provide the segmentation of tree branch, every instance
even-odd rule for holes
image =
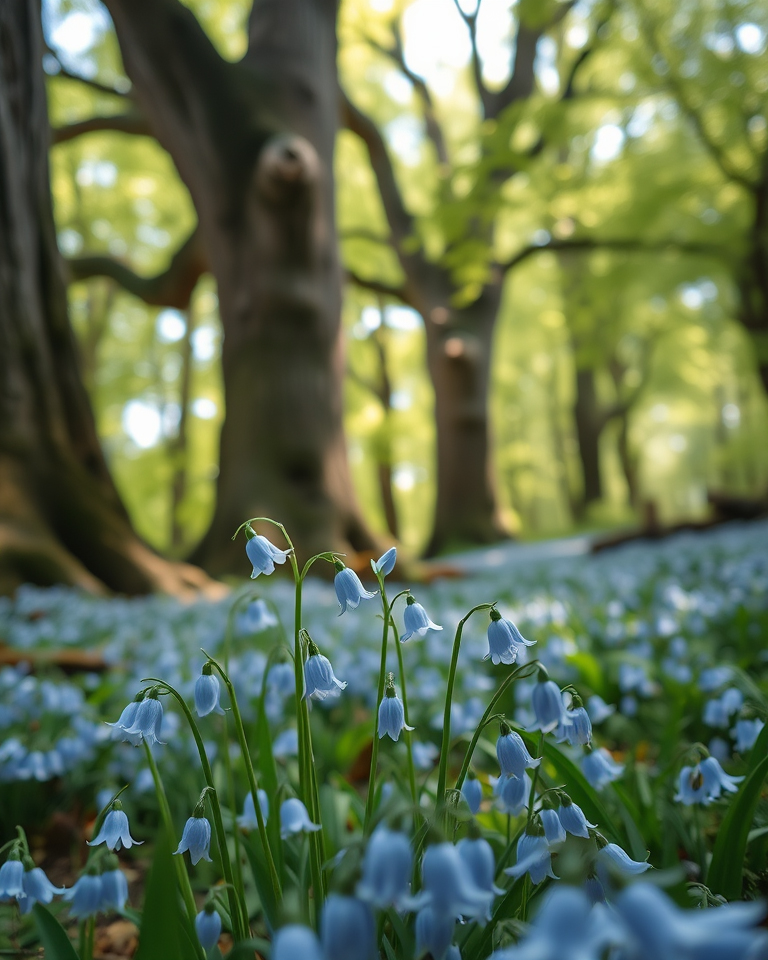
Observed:
[[[506,262],[497,265],[500,270],[507,271],[514,268],[534,254],[547,251],[589,251],[602,249],[644,253],[655,253],[673,251],[684,253],[707,255],[726,260],[730,259],[728,252],[725,248],[717,245],[682,241],[664,240],[655,242],[631,238],[608,238],[582,237],[581,238],[559,239],[553,238],[545,244],[526,246]]]
[[[130,134],[152,136],[152,132],[144,116],[136,110],[122,114],[91,117],[87,119],[52,129],[52,143],[57,144],[69,141],[84,134],[97,131],[113,131]]]
[[[120,89],[82,75],[74,73],[64,66],[59,57],[56,51],[48,47],[48,52],[56,61],[58,65],[58,71],[54,74],[48,74],[51,76],[56,76],[78,82],[89,87],[95,91],[104,94],[125,99],[132,98],[132,91],[130,83],[126,89]]]
[[[352,270],[346,268],[346,276],[348,281],[361,288],[369,290],[383,296],[387,296],[399,300],[404,303],[408,303],[405,287],[396,287],[386,284],[374,279],[370,279],[362,277]]]
[[[365,241],[385,246],[392,246],[392,240],[390,236],[384,236],[372,230],[358,227],[339,231],[339,241]]]
[[[347,128],[361,138],[366,146],[378,186],[387,219],[395,245],[399,248],[402,243],[410,238],[414,232],[414,219],[405,206],[395,177],[394,170],[385,142],[375,123],[352,103],[343,91],[341,92],[342,121]]]
[[[366,37],[367,43],[382,54],[392,59],[397,65],[406,78],[410,81],[421,100],[424,112],[424,119],[427,136],[434,145],[439,164],[449,164],[449,159],[444,136],[435,112],[433,99],[424,79],[409,68],[404,55],[400,20],[393,25],[393,42],[391,47],[385,47],[370,37]]]
[[[83,280],[96,276],[110,277],[126,290],[151,305],[187,309],[194,289],[200,276],[208,270],[207,261],[196,229],[173,256],[167,269],[152,277],[142,277],[120,262],[106,256],[88,256],[67,260],[71,281]]]
[[[487,119],[495,117],[493,101],[497,95],[490,91],[485,85],[482,75],[482,65],[477,44],[477,20],[482,0],[478,0],[474,11],[468,14],[462,9],[459,0],[454,0],[454,4],[459,14],[467,26],[471,45],[471,67],[475,86],[483,108],[483,118]]]

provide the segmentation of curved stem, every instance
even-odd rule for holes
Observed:
[[[210,789],[210,802],[216,833],[222,869],[226,883],[230,885],[228,889],[228,898],[233,927],[233,935],[236,942],[248,938],[247,911],[241,898],[234,889],[232,867],[224,829],[219,800],[211,768],[199,729],[186,702],[179,692],[165,681],[154,678],[147,678],[148,682],[155,683],[165,688],[177,701],[183,712],[192,732],[197,747],[206,784]]]
[[[244,763],[255,810],[259,835],[263,847],[275,898],[279,902],[281,895],[281,887],[268,838],[258,795],[258,788],[248,747],[245,731],[234,688],[229,677],[217,662],[209,658],[209,662],[217,670],[228,690],[235,729]]]
[[[483,729],[493,718],[493,711],[509,685],[517,679],[522,679],[532,674],[538,668],[538,661],[533,661],[516,669],[504,680],[491,700],[478,725],[468,747],[460,772],[455,785],[455,790],[461,790],[470,766],[472,756]]]
[[[148,744],[144,740],[144,745],[149,767],[152,775],[161,816],[169,843],[171,843],[174,836],[174,829],[169,805],[162,781],[154,757]],[[197,910],[189,878],[183,858],[179,857],[171,857],[174,862],[180,889],[190,923],[194,929]],[[200,960],[206,960],[205,952],[197,940],[196,945]]]
[[[446,694],[443,722],[442,742],[438,774],[437,795],[436,799],[438,811],[444,807],[447,775],[448,754],[450,743],[451,710],[454,686],[463,629],[465,624],[474,613],[483,610],[491,609],[496,604],[484,603],[472,608],[458,623],[454,640]]]
[[[383,628],[381,645],[380,668],[378,681],[376,702],[374,710],[371,760],[370,765],[368,791],[366,802],[363,829],[364,836],[368,834],[373,811],[378,762],[379,743],[378,728],[378,713],[384,694],[386,674],[388,636],[390,619],[390,608],[387,601],[384,579],[381,575],[377,573],[383,612]]]

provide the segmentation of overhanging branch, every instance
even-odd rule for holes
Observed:
[[[136,135],[153,136],[152,132],[144,116],[137,111],[132,111],[123,114],[100,116],[95,116],[60,127],[51,129],[52,143],[57,144],[69,141],[87,133],[102,131],[112,131]]]
[[[348,281],[361,288],[369,290],[383,296],[387,296],[399,300],[404,303],[408,303],[406,296],[406,291],[404,287],[397,287],[383,283],[375,279],[362,277],[352,270],[347,269],[346,274]]]
[[[88,256],[67,260],[71,281],[84,280],[97,275],[111,278],[126,290],[150,305],[186,309],[189,305],[193,290],[201,275],[207,271],[208,264],[196,229],[174,255],[167,269],[152,277],[142,277],[120,262],[106,256]]]

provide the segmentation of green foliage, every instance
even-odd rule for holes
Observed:
[[[45,906],[39,902],[34,905],[32,912],[39,937],[45,951],[45,956],[51,960],[78,960],[77,954],[65,930]]]

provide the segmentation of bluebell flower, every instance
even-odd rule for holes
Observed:
[[[396,548],[393,547],[388,550],[376,561],[371,560],[371,565],[374,572],[384,577],[388,576],[392,571],[396,563],[397,553]]]
[[[453,937],[455,926],[455,919],[452,914],[439,912],[430,906],[425,906],[417,912],[415,925],[416,929],[416,956],[423,956],[426,952],[435,960],[445,960]]]
[[[273,754],[275,758],[284,758],[298,755],[298,733],[296,728],[291,727],[281,732],[275,739],[273,745]]]
[[[341,690],[346,689],[347,683],[339,680],[335,677],[331,663],[326,657],[319,653],[318,648],[310,641],[310,655],[305,662],[304,667],[305,690],[303,698],[311,697],[318,700],[324,700],[330,697],[335,697],[339,695]]]
[[[614,843],[607,843],[599,848],[597,856],[597,862],[607,868],[626,876],[640,875],[649,869],[652,865],[644,861],[635,861],[618,845]]]
[[[275,663],[271,666],[267,675],[267,685],[269,690],[274,692],[281,697],[293,696],[295,689],[295,674],[293,664],[286,662]]]
[[[529,753],[520,735],[510,729],[508,725],[502,722],[500,735],[497,740],[496,751],[502,775],[523,778],[526,769],[539,767],[542,758],[533,758]]]
[[[738,785],[745,777],[732,777],[725,772],[718,761],[711,756],[702,760],[693,767],[683,767],[680,774],[678,794],[674,798],[685,805],[697,803],[706,805],[712,801],[718,799],[723,791],[734,793],[738,791]]]
[[[370,599],[376,596],[376,592],[370,592],[366,590],[356,573],[338,560],[335,564],[336,573],[334,579],[334,585],[340,608],[340,616],[349,609],[356,609],[362,599]]]
[[[557,811],[560,821],[566,831],[572,835],[588,839],[590,835],[589,828],[595,829],[596,825],[588,822],[581,808],[568,797],[565,797]]]
[[[203,673],[196,679],[194,690],[194,701],[197,714],[202,718],[213,712],[223,716],[225,712],[220,705],[220,683],[218,677],[212,674],[210,663],[206,663],[203,668]]]
[[[522,646],[532,646],[536,641],[527,641],[520,633],[514,623],[502,617],[496,609],[492,608],[490,612],[490,622],[487,632],[489,651],[482,659],[486,660],[490,658],[495,665],[500,663],[511,664],[515,662],[519,651]]]
[[[731,667],[726,665],[722,665],[703,670],[700,675],[698,684],[699,688],[702,692],[712,692],[727,683],[733,677],[733,671]]]
[[[313,930],[302,925],[292,924],[284,927],[277,931],[272,946],[272,960],[324,960],[319,942]]]
[[[607,705],[600,695],[595,694],[588,699],[587,704],[587,709],[591,720],[594,725],[599,724],[610,716],[614,714],[616,709],[615,705]]]
[[[552,731],[565,720],[565,709],[562,699],[560,688],[551,680],[540,679],[533,689],[531,697],[531,705],[536,719],[530,729],[537,729],[545,733]],[[539,677],[546,676],[542,670]]]
[[[495,859],[493,851],[489,843],[480,835],[475,836],[471,835],[461,839],[456,848],[462,861],[469,872],[475,885],[484,892],[497,896],[505,892],[494,885],[495,869]]]
[[[116,867],[105,871],[101,876],[101,900],[99,909],[104,911],[111,909],[122,911],[128,898],[128,890],[127,879],[121,870]]]
[[[518,816],[528,807],[530,788],[530,780],[526,777],[519,778],[503,775],[494,784],[494,793],[499,799],[503,811],[514,816]]]
[[[474,777],[471,777],[464,780],[461,792],[469,807],[472,814],[478,814],[482,800],[482,785],[479,780]]]
[[[279,621],[264,599],[257,599],[249,604],[247,608],[241,612],[237,619],[238,634],[255,634],[278,625]]]
[[[680,802],[687,806],[698,803],[706,804],[710,802],[705,785],[701,767],[698,763],[692,766],[684,766],[680,772],[678,784],[678,791],[675,797],[675,801]]]
[[[423,637],[429,629],[440,631],[444,628],[431,621],[422,605],[416,602],[412,596],[408,594],[406,605],[403,616],[405,631],[400,637],[400,642],[405,642],[413,636]]]
[[[211,858],[209,854],[211,838],[211,825],[207,818],[203,817],[193,816],[186,821],[180,842],[174,855],[180,855],[189,850],[191,861],[193,865],[198,863],[201,859],[211,862]]]
[[[136,746],[140,745],[142,739],[141,734],[127,734],[127,732],[134,724],[140,703],[143,701],[143,694],[138,694],[136,698],[127,705],[122,711],[118,721],[106,724],[113,728],[112,733],[112,739],[119,740],[124,740],[130,742]]]
[[[241,828],[252,830],[258,829],[258,822],[252,794],[250,792],[246,794],[244,802],[242,815],[237,818],[237,823]],[[260,808],[263,820],[266,824],[269,814],[269,802],[267,793],[262,789],[258,789],[257,792]]]
[[[400,734],[404,729],[411,732],[414,728],[405,723],[404,706],[402,701],[395,693],[394,685],[388,685],[384,696],[379,707],[378,718],[378,735],[380,740],[387,734],[393,741],[398,741]]]
[[[246,530],[246,554],[253,567],[250,577],[255,580],[262,573],[269,575],[275,571],[275,563],[284,564],[290,554],[291,550],[281,550],[273,544],[265,537],[254,533],[251,527],[247,525]]]
[[[603,904],[607,903],[606,891],[598,876],[593,875],[586,878],[583,885],[583,890],[592,905],[599,904]]]
[[[752,719],[742,719],[738,720],[730,732],[736,740],[736,750],[740,753],[745,753],[751,750],[764,726],[764,722],[758,718]]]
[[[128,849],[134,844],[140,845],[144,841],[136,841],[131,837],[128,819],[119,801],[115,801],[112,809],[107,813],[97,836],[88,844],[92,846],[96,846],[104,842],[109,850],[120,850],[122,846]]]
[[[303,802],[297,798],[288,798],[281,804],[280,811],[281,838],[283,839],[301,832],[314,832],[320,830],[321,826],[313,823]]]
[[[124,731],[125,737],[132,738],[135,746],[143,740],[150,745],[164,742],[159,739],[163,718],[163,708],[155,690],[150,690],[143,700],[138,704],[138,708],[132,725]],[[134,741],[138,737],[138,743]]]
[[[324,956],[329,960],[373,960],[376,954],[375,927],[373,915],[369,905],[356,898],[330,894],[323,904],[320,921],[320,933]]]
[[[422,859],[422,889],[410,902],[410,908],[419,909],[429,905],[437,913],[454,917],[463,916],[477,918],[485,918],[493,898],[493,894],[479,888],[468,871],[456,847],[447,842],[429,846]]]
[[[18,854],[12,851],[9,857],[0,868],[0,901],[14,899],[22,899],[27,897],[23,887],[24,867]]]
[[[540,815],[545,837],[549,845],[553,846],[561,844],[566,840],[566,832],[557,813],[554,809],[545,809],[541,810]]]
[[[199,940],[203,948],[206,952],[210,950],[218,943],[222,929],[222,924],[221,917],[215,909],[213,905],[208,903],[204,909],[198,912],[195,918],[195,929]]]
[[[597,748],[585,754],[581,761],[581,769],[586,779],[595,789],[600,790],[609,783],[620,778],[624,770],[624,765],[617,763],[605,748]]]
[[[517,862],[513,867],[505,869],[505,873],[517,879],[527,873],[531,876],[531,882],[535,885],[541,882],[547,877],[558,879],[552,870],[551,854],[547,840],[545,836],[531,835],[526,831],[520,837],[517,844]]]
[[[47,904],[51,902],[54,896],[63,894],[65,889],[54,886],[41,868],[35,866],[31,859],[24,859],[24,872],[22,880],[23,892],[25,896],[17,900],[21,914],[28,914],[36,902]]]
[[[75,884],[64,892],[62,899],[71,902],[70,912],[72,916],[82,919],[95,915],[101,909],[102,901],[102,878],[98,875],[86,873],[79,877]]]
[[[591,742],[592,732],[591,721],[587,712],[583,706],[579,706],[574,709],[566,711],[565,720],[558,729],[558,743],[566,739],[570,745],[587,745]]]
[[[715,909],[699,910],[681,910],[657,887],[647,882],[636,882],[627,887],[616,899],[615,907],[626,929],[631,935],[629,946],[632,955],[664,960],[753,960],[768,953],[768,934],[757,927],[765,912],[764,904],[757,902],[726,904]]]
[[[413,859],[410,843],[407,837],[402,833],[389,830],[385,825],[381,824],[373,832],[366,848],[362,868],[362,877],[356,888],[356,896],[380,910],[394,905],[396,909],[400,909],[409,890]]]

